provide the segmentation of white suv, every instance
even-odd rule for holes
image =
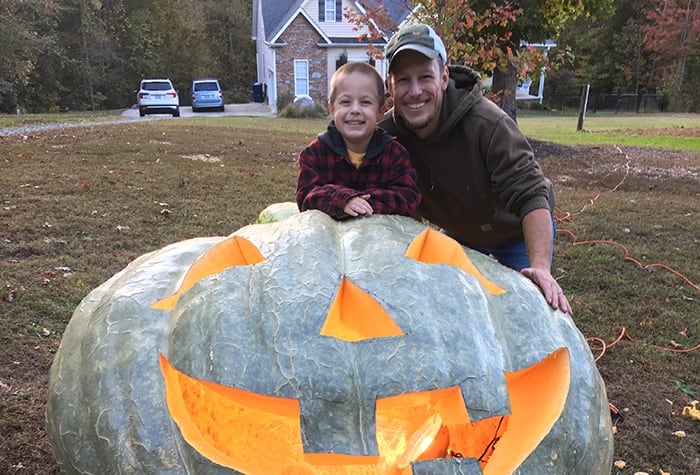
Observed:
[[[142,117],[151,113],[168,113],[175,117],[180,117],[178,92],[174,88],[172,82],[168,79],[143,79],[140,84],[140,88],[137,94],[137,102],[140,116]]]

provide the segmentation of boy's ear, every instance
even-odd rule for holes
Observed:
[[[332,104],[330,100],[328,101],[327,102],[327,110],[329,114],[332,114],[333,110]]]

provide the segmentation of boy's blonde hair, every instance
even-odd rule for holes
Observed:
[[[377,70],[371,65],[367,63],[357,61],[359,62],[350,62],[346,63],[336,70],[331,79],[330,84],[330,88],[328,100],[329,104],[333,103],[337,96],[337,85],[339,78],[346,74],[355,73],[360,73],[364,74],[371,79],[374,79],[376,88],[378,103],[380,108],[383,106],[385,98],[385,87],[383,79]]]

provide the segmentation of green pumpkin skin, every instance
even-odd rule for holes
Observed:
[[[299,214],[299,210],[297,204],[294,202],[282,202],[278,203],[274,203],[265,208],[259,215],[255,223],[262,224],[276,222],[293,215]]]
[[[247,226],[235,232],[255,244],[267,261],[251,266],[230,268],[202,280],[182,296],[171,313],[148,307],[174,292],[193,261],[224,238],[200,238],[179,242],[141,257],[85,297],[69,322],[50,372],[47,426],[58,464],[65,473],[236,474],[205,459],[184,441],[167,410],[157,354],[164,353],[176,368],[191,376],[266,394],[298,398],[307,417],[305,449],[322,450],[326,444],[372,454],[375,442],[364,430],[342,432],[350,423],[338,417],[336,440],[322,440],[330,422],[319,420],[326,409],[313,391],[336,391],[349,381],[316,381],[298,363],[307,358],[342,366],[345,359],[367,373],[340,372],[381,393],[396,394],[447,385],[445,373],[473,371],[462,362],[473,364],[475,381],[462,388],[471,415],[479,418],[508,411],[507,391],[494,368],[512,372],[533,365],[558,348],[568,347],[572,365],[571,383],[563,413],[550,432],[515,472],[523,474],[609,474],[612,461],[611,423],[604,387],[587,343],[568,315],[551,310],[530,280],[467,248],[468,256],[485,277],[508,291],[503,295],[488,295],[473,277],[452,266],[424,264],[405,257],[406,247],[426,227],[413,219],[396,216],[381,216],[338,222],[315,210],[298,214],[290,213],[279,221]],[[308,344],[308,336],[316,334],[343,274],[373,296],[410,337],[413,350],[426,351],[420,362],[386,347],[396,341],[330,342]],[[414,473],[453,473],[455,458],[415,463]],[[388,371],[393,377],[371,373],[387,368],[386,352],[399,367],[417,366],[413,372]],[[271,352],[269,333],[282,330],[306,336],[291,336]],[[256,304],[259,321],[250,319],[250,306]],[[351,408],[372,402],[350,401]],[[258,365],[244,364],[255,354]],[[480,473],[478,466],[464,473]],[[457,322],[455,315],[469,315]]]

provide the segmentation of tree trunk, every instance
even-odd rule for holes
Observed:
[[[509,63],[505,70],[497,68],[493,74],[492,89],[499,99],[499,105],[515,122],[516,118],[516,98],[517,76],[517,70]]]

